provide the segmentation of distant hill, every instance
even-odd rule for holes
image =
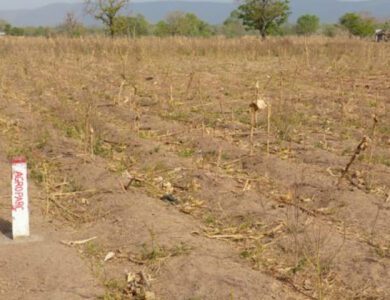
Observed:
[[[171,1],[165,1],[163,2],[147,2],[131,3],[126,14],[130,13],[135,14],[139,13],[145,16],[151,22],[156,22],[163,19],[170,11],[182,11],[194,13],[202,19],[212,24],[222,23],[237,6],[231,3],[209,2],[193,2]],[[71,4],[63,3],[57,3],[44,6],[36,9],[24,10],[18,10],[0,11],[0,19],[4,19],[16,26],[21,26],[58,25],[64,18],[66,12],[72,11],[76,13],[81,21],[89,25],[96,23],[91,17],[86,15],[84,11],[84,7],[82,3]]]
[[[171,11],[177,10],[194,13],[204,20],[212,24],[222,23],[237,6],[236,4],[227,2],[201,2],[179,1],[161,1],[157,2],[132,2],[127,13],[141,13],[151,22],[156,22],[162,19]],[[318,15],[321,19],[321,21],[326,23],[337,22],[338,18],[346,12],[354,11],[357,12],[369,12],[378,17],[390,17],[390,0],[353,1],[325,0],[291,0],[292,14],[289,21],[294,22],[298,16],[307,13],[312,13]],[[6,20],[15,26],[52,26],[61,23],[66,13],[70,11],[74,11],[84,23],[89,25],[96,24],[94,20],[83,12],[83,3],[77,3],[71,4],[67,3],[55,3],[34,9],[12,10],[0,10],[0,18]]]

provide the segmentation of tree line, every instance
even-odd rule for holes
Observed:
[[[338,24],[322,24],[318,16],[309,14],[301,15],[295,24],[288,23],[288,18],[291,12],[289,0],[242,0],[240,4],[221,25],[211,25],[200,19],[194,14],[177,11],[169,13],[165,19],[155,24],[150,24],[143,15],[127,16],[122,14],[130,0],[85,0],[85,11],[102,23],[103,27],[86,27],[79,21],[74,13],[69,12],[61,24],[55,27],[14,27],[6,22],[0,20],[0,29],[8,35],[47,36],[58,34],[63,34],[74,37],[90,34],[107,34],[112,37],[119,36],[137,37],[150,35],[161,36],[183,36],[206,37],[217,35],[223,35],[229,37],[248,35],[259,35],[264,39],[270,35],[309,35],[321,33],[327,36],[334,36],[340,33],[346,33],[352,36],[363,37],[373,35],[376,28],[390,29],[390,22],[379,22],[369,14],[347,13],[340,18]]]

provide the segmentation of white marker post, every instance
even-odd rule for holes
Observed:
[[[28,196],[27,169],[27,163],[25,157],[15,157],[12,161],[12,235],[14,239],[21,237],[27,237],[30,235],[29,228],[29,219]]]

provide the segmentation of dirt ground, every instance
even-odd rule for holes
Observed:
[[[284,38],[261,41],[254,39],[168,39],[146,38],[138,40],[7,38],[0,42],[0,231],[0,299],[345,299],[390,299],[390,218],[390,45],[357,40],[312,38]],[[29,164],[32,239],[15,243],[7,237],[10,230],[10,157],[25,154]],[[257,124],[253,126],[250,104],[262,98],[269,106],[256,112]]]

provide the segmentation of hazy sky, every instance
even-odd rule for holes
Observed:
[[[81,0],[0,0],[0,10],[15,9],[21,9],[26,8],[24,9],[34,8],[53,3],[67,3],[84,2]],[[212,0],[210,1],[217,2],[231,2],[234,0]],[[133,0],[133,2],[138,2],[147,1],[149,0]],[[195,1],[197,0],[193,0],[191,1]],[[187,0],[182,0],[185,1]]]
[[[26,9],[33,8],[53,3],[60,3],[58,2],[67,3],[82,2],[82,0],[0,0],[0,10],[15,9],[21,9],[25,8]],[[235,0],[211,0],[209,1],[218,2],[232,2]],[[374,1],[372,0],[338,0],[341,1]],[[134,2],[150,1],[152,0],[131,0]],[[190,1],[188,0],[181,0],[184,1]],[[196,0],[190,0],[193,1],[198,1]]]
[[[57,3],[62,2],[64,3],[81,2],[80,0],[0,0],[0,9],[4,10],[5,9],[12,9],[33,8],[52,3]]]

